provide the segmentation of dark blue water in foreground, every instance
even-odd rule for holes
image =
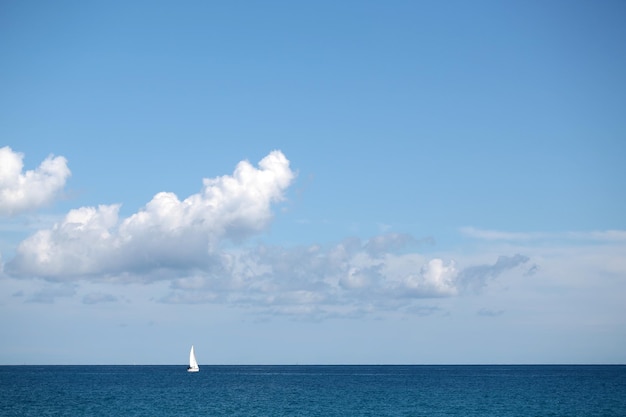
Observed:
[[[185,366],[0,366],[0,416],[465,416],[626,416],[626,366],[501,366],[201,366],[200,373],[188,374]]]

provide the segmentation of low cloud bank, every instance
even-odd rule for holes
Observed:
[[[223,256],[221,266],[208,273],[201,271],[172,281],[170,293],[160,300],[166,303],[222,303],[258,309],[269,314],[323,318],[356,316],[387,311],[414,314],[436,313],[438,309],[423,304],[424,300],[456,296],[481,290],[492,280],[506,272],[523,266],[529,259],[523,255],[501,256],[492,264],[478,265],[459,269],[454,261],[446,261],[439,258],[429,259],[415,251],[407,251],[406,245],[415,240],[399,234],[386,234],[368,240],[350,239],[328,248],[317,246],[290,248],[260,246],[253,250]],[[392,241],[391,251],[371,253],[371,241]]]

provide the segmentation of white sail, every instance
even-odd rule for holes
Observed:
[[[199,371],[199,367],[195,356],[193,344],[190,351],[189,359],[189,363],[188,372],[197,372]]]

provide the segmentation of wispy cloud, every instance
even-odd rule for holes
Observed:
[[[500,316],[504,314],[504,310],[493,310],[484,308],[479,310],[477,314],[480,316],[489,317],[496,317]]]
[[[611,242],[626,241],[626,230],[586,231],[588,232],[574,231],[550,233],[544,232],[515,232],[492,230],[482,229],[471,227],[461,227],[460,232],[464,235],[471,238],[495,241],[522,241],[545,240],[563,240],[586,241],[604,241]]]
[[[477,292],[487,285],[489,279],[493,279],[500,275],[504,272],[512,269],[529,261],[527,256],[517,254],[513,256],[499,256],[494,265],[479,265],[469,267],[460,272],[456,278],[455,282],[458,287],[475,292]]]
[[[114,295],[98,292],[94,293],[89,293],[83,297],[83,303],[92,305],[93,304],[105,303],[110,302],[116,302],[118,297],[112,296]]]
[[[461,227],[460,232],[464,235],[472,238],[488,240],[528,240],[540,238],[546,235],[541,233],[522,233],[480,229],[472,227]]]
[[[61,284],[48,284],[40,290],[27,297],[26,302],[31,303],[42,303],[49,304],[54,303],[57,298],[71,297],[75,295],[77,286],[74,284],[65,283]]]
[[[13,215],[39,208],[52,202],[59,194],[71,173],[67,165],[67,160],[61,156],[49,156],[34,170],[23,171],[23,153],[14,152],[9,146],[0,148],[0,215]]]

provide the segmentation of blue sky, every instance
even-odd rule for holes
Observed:
[[[479,2],[354,1],[336,2],[57,2],[4,2],[0,7],[0,234],[0,363],[184,364],[193,342],[200,364],[295,363],[626,363],[626,326],[626,76],[626,5],[621,1]]]

